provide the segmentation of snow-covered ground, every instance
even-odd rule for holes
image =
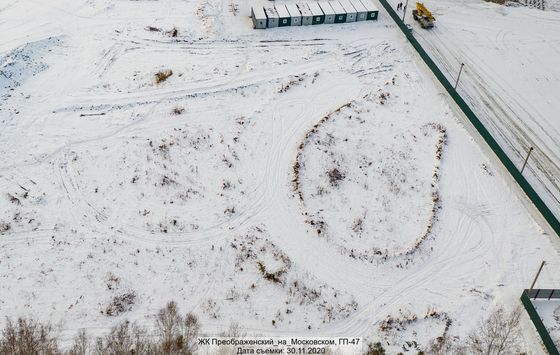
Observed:
[[[436,26],[429,31],[422,30],[408,13],[407,21],[413,23],[416,37],[448,77],[454,83],[459,71],[461,63],[465,64],[458,88],[459,92],[498,141],[512,160],[521,168],[530,147],[535,147],[524,174],[556,216],[560,219],[560,120],[558,116],[558,93],[560,89],[560,67],[557,59],[560,52],[560,12],[538,10],[525,7],[510,7],[477,0],[430,0],[425,2],[436,18]],[[548,10],[556,10],[558,1],[545,1]]]
[[[392,350],[401,350],[406,341],[415,341],[422,347],[445,332],[462,339],[497,305],[514,306],[543,258],[551,271],[560,266],[557,241],[542,230],[494,161],[488,158],[451,110],[445,96],[385,12],[377,22],[254,31],[247,16],[251,4],[223,1],[11,0],[0,5],[0,97],[0,316],[32,315],[57,324],[66,338],[84,326],[99,335],[124,318],[151,325],[149,316],[171,299],[201,318],[204,333],[215,333],[238,321],[251,333],[271,335],[359,336],[382,341]],[[534,331],[526,329],[526,349],[539,354]],[[387,319],[412,319],[399,331],[383,326]],[[559,284],[560,274],[544,271],[539,283]],[[174,74],[158,85],[154,73],[170,69]],[[175,25],[178,37],[167,34]],[[128,305],[117,311],[114,302]]]
[[[560,348],[560,301],[554,299],[549,301],[545,300],[533,300],[532,302],[540,316],[552,339],[556,346]]]

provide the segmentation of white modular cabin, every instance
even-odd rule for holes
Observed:
[[[267,26],[267,17],[265,13],[263,8],[258,6],[255,8],[251,8],[251,15],[253,23],[253,27],[256,29],[265,29]]]
[[[339,0],[340,5],[346,10],[346,22],[353,22],[357,21],[357,11],[349,0]]]
[[[324,23],[327,24],[331,24],[335,23],[335,16],[336,14],[329,3],[330,2],[324,1],[320,1],[322,2],[318,2],[318,4],[323,12],[324,14]]]
[[[301,14],[302,15],[301,20],[301,24],[304,25],[312,25],[313,23],[313,16],[309,8],[306,4],[299,4],[301,5],[297,5],[297,7]]]
[[[267,28],[269,28],[278,27],[279,23],[279,17],[276,11],[273,7],[268,7],[264,9],[267,17]]]
[[[300,11],[296,5],[294,4],[287,4],[286,7],[291,17],[291,26],[301,26],[302,24],[302,15]]]
[[[378,18],[379,9],[370,1],[372,0],[360,0],[362,1],[362,3],[367,10],[367,20],[377,20]]]
[[[367,10],[361,2],[360,0],[347,0],[352,3],[357,12],[357,21],[365,21],[367,18]]]
[[[275,7],[279,18],[278,26],[280,27],[291,26],[291,16],[287,9],[285,5],[281,4],[280,4]]]
[[[335,13],[335,23],[343,23],[348,21],[346,21],[347,15],[346,10],[342,7],[338,0],[331,0],[333,1],[329,1],[329,3]]]
[[[307,4],[313,16],[312,24],[315,25],[321,24],[325,23],[325,15],[323,11],[317,2],[311,2]]]

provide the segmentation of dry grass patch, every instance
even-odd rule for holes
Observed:
[[[158,84],[165,82],[167,79],[173,75],[173,71],[169,69],[165,69],[167,70],[161,70],[155,74],[156,82]]]

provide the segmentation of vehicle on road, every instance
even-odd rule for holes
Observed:
[[[427,9],[423,3],[417,2],[416,3],[416,8],[412,12],[414,20],[418,21],[420,23],[421,27],[425,29],[432,28],[434,25],[435,19],[429,10]]]

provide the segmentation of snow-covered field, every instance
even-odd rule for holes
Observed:
[[[422,346],[444,333],[463,339],[497,304],[513,307],[543,258],[551,271],[560,266],[557,241],[540,227],[494,161],[485,154],[448,105],[448,100],[385,13],[375,22],[254,31],[247,15],[252,4],[223,1],[9,0],[0,4],[0,128],[0,316],[32,315],[56,324],[65,338],[84,327],[99,335],[124,318],[151,325],[149,316],[171,299],[200,317],[204,333],[216,333],[237,321],[250,333],[270,335],[359,336],[381,341],[396,353],[409,340]],[[524,333],[527,351],[540,354],[535,333],[529,326]],[[538,283],[554,285],[560,283],[560,274],[545,271]],[[402,324],[400,331],[382,326],[385,319],[416,319]],[[156,85],[155,72],[172,69],[174,75]],[[114,300],[126,302],[126,309],[115,311]],[[176,26],[178,37],[166,33]]]
[[[522,7],[511,7],[475,0],[431,0],[426,3],[436,18],[436,26],[429,31],[421,30],[410,16],[406,18],[416,27],[415,35],[453,84],[458,74],[461,63],[465,64],[458,88],[459,92],[498,141],[512,160],[521,168],[530,148],[534,148],[524,175],[559,219],[560,217],[560,122],[558,116],[558,93],[560,89],[560,67],[557,59],[560,52],[560,3],[556,0],[545,0],[546,8],[552,11],[544,11]]]

